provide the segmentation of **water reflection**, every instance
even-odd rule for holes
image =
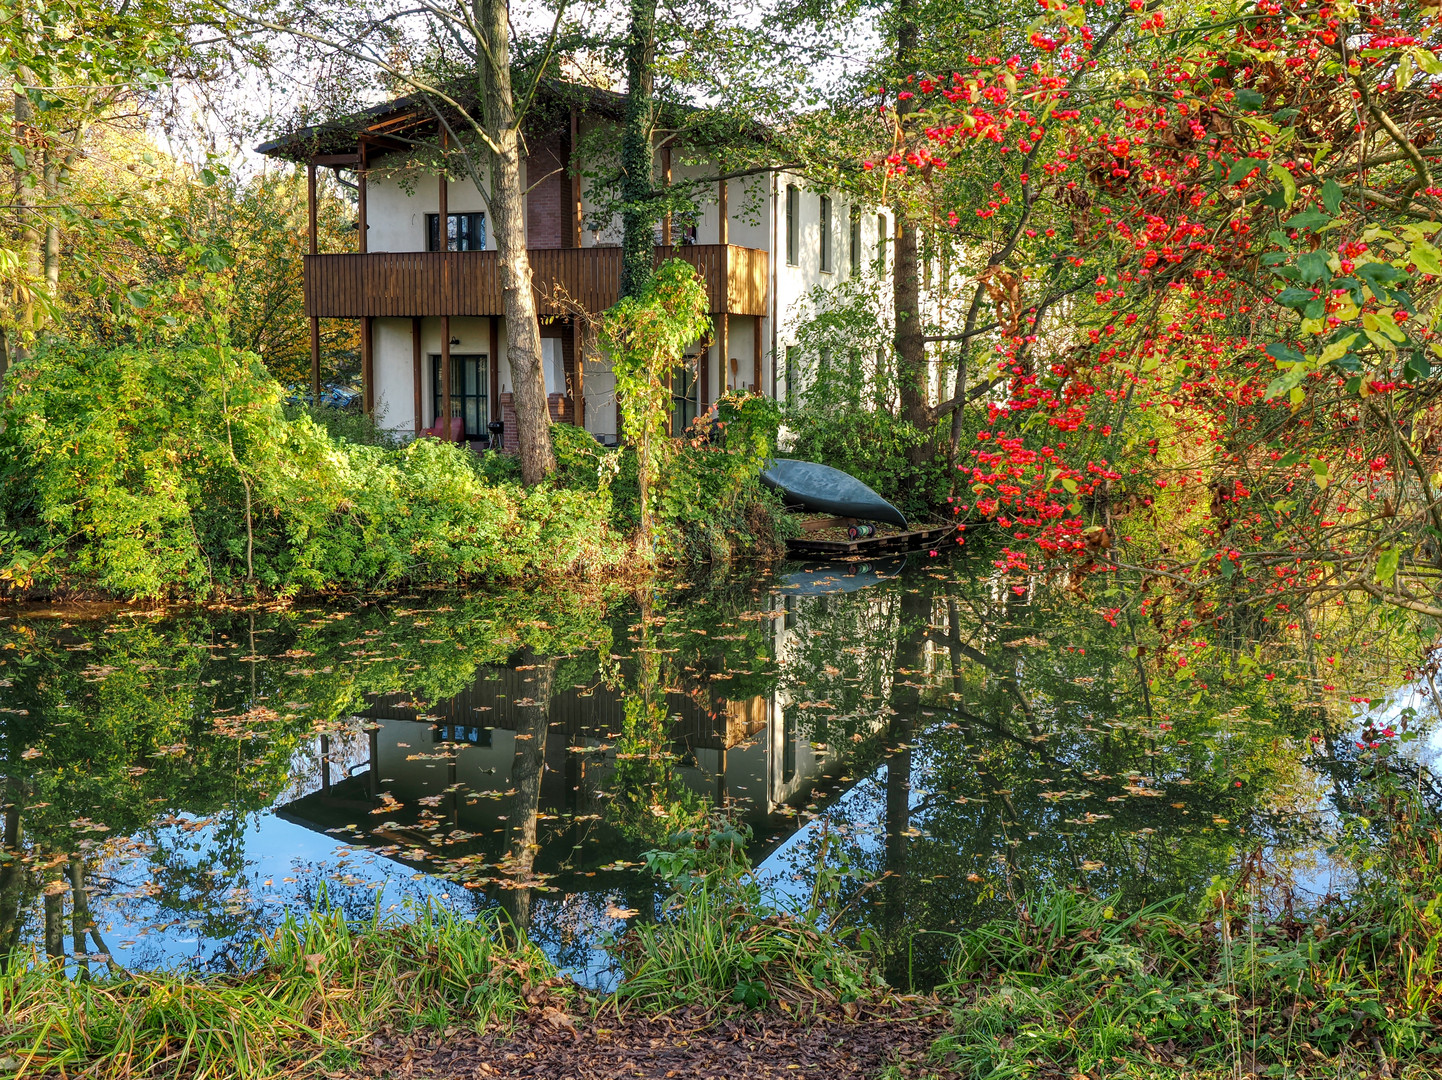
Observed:
[[[809,891],[820,859],[853,870],[837,929],[875,943],[894,982],[926,984],[943,962],[946,930],[1011,911],[1024,896],[1082,886],[1132,903],[1201,891],[1257,848],[1317,891],[1346,885],[1320,853],[1329,815],[1354,771],[1357,702],[1398,684],[1425,644],[1418,626],[1336,607],[1301,630],[1291,615],[1198,611],[1120,580],[1079,589],[1004,580],[984,561],[788,567],[775,576],[681,583],[608,605],[578,594],[411,598],[369,607],[78,619],[9,617],[0,623],[0,771],[5,793],[0,873],[0,953],[22,946],[69,964],[234,966],[286,910],[331,902],[358,916],[420,896],[462,911],[501,905],[563,964],[595,982],[607,978],[597,936],[629,917],[656,917],[655,887],[638,870],[641,853],[721,808],[753,829],[752,857],[782,886]],[[1426,731],[1437,711],[1433,695],[1414,689],[1394,726]]]

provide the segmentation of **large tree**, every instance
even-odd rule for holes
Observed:
[[[434,122],[404,134],[412,161],[471,180],[488,209],[497,248],[523,479],[533,485],[555,471],[538,317],[526,242],[521,153],[523,129],[551,63],[565,4],[558,8],[551,32],[529,43],[536,51],[517,58],[512,51],[517,38],[508,0],[443,0],[378,8],[335,0],[282,0],[225,7],[243,25],[285,35],[302,44],[304,56],[331,72],[325,89],[331,110],[343,113],[364,103],[352,93],[357,86],[407,95]]]

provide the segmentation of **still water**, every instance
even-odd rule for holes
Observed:
[[[288,912],[335,904],[359,918],[426,897],[460,912],[502,906],[569,972],[596,986],[613,978],[601,942],[631,918],[653,918],[664,895],[644,871],[641,854],[719,809],[750,827],[752,861],[778,890],[810,895],[820,860],[850,870],[836,934],[869,933],[894,979],[925,986],[944,965],[947,931],[1013,911],[1024,897],[1076,886],[1132,904],[1203,892],[1258,854],[1305,893],[1345,890],[1348,871],[1326,852],[1368,741],[1398,738],[1426,751],[1437,712],[1429,681],[1409,669],[1426,650],[1424,630],[1378,609],[1332,608],[1305,616],[1241,606],[1202,609],[1124,579],[1096,578],[1074,586],[1002,578],[986,558],[912,559],[910,563],[805,566],[668,584],[638,597],[536,592],[472,596],[432,593],[266,610],[151,613],[127,609],[0,610],[0,950],[63,954],[72,962],[217,970],[247,965],[254,941]]]

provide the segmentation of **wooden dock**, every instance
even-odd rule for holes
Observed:
[[[914,551],[937,546],[957,530],[953,523],[925,525],[919,528],[858,539],[821,539],[808,534],[820,530],[815,528],[803,532],[801,536],[787,540],[788,554],[803,558],[823,558],[870,557],[883,554]],[[823,527],[839,526],[850,523],[844,519],[827,519]]]

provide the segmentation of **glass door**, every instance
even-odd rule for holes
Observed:
[[[488,354],[451,354],[451,391],[453,415],[460,415],[464,420],[466,439],[488,438],[487,425],[490,419],[488,405]],[[441,390],[442,384],[440,355],[431,354],[432,378],[432,415],[439,419],[442,414]]]

